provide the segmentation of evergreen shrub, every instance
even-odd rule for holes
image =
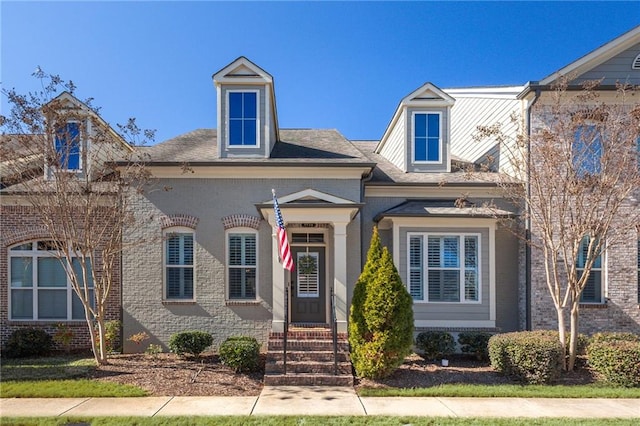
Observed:
[[[441,358],[445,358],[454,352],[455,348],[455,341],[452,335],[445,331],[429,330],[431,331],[420,332],[416,337],[415,345],[422,357],[427,360],[435,360]]]
[[[563,364],[562,353],[562,346],[554,333],[540,330],[541,331],[528,331],[498,334],[491,337],[488,344],[490,361],[493,368],[503,374],[528,384],[547,384],[553,382],[561,373]]]
[[[489,340],[493,334],[486,332],[461,332],[458,336],[458,342],[463,353],[469,354],[475,356],[480,361],[489,361],[488,344]]]
[[[18,358],[23,357],[40,356],[47,355],[51,350],[53,342],[53,338],[41,328],[22,328],[12,332],[7,341],[5,352],[6,356]]]
[[[219,356],[222,363],[232,368],[235,372],[250,371],[254,371],[258,369],[259,363],[259,355],[260,346],[255,338],[247,336],[232,336],[225,340],[220,347],[219,352]]]
[[[184,331],[182,332],[176,333],[170,336],[169,344],[168,345],[171,351],[179,355],[189,354],[195,357],[199,356],[203,351],[213,343],[213,338],[210,333],[201,331]]]
[[[640,386],[640,336],[629,333],[599,333],[594,335],[587,351],[589,365],[606,381],[617,386],[628,387],[636,387]]]

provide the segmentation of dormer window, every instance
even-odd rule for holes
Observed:
[[[437,112],[413,112],[413,163],[442,163],[441,113]]]
[[[229,91],[228,102],[229,145],[235,147],[259,147],[258,130],[258,103],[259,93],[256,91]]]
[[[63,170],[81,170],[81,147],[80,124],[79,122],[68,122],[64,125],[56,127],[55,136],[55,149],[57,164],[58,167]]]

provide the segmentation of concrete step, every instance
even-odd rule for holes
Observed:
[[[279,374],[265,374],[264,379],[264,384],[268,386],[353,386],[354,381],[352,375],[340,375],[310,374],[300,373],[298,374],[289,374],[285,375]]]
[[[333,375],[335,371],[335,364],[331,362],[295,361],[287,361],[286,365],[288,374],[294,374],[303,373],[327,375]],[[267,361],[265,365],[265,374],[281,374],[284,370],[284,364],[282,360],[274,362]],[[340,362],[337,364],[338,374],[343,374],[352,375],[352,366],[350,362]]]

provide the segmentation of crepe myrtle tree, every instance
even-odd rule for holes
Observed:
[[[133,119],[118,127],[117,133],[100,117],[98,109],[92,106],[90,99],[82,102],[73,96],[75,87],[71,81],[65,82],[59,76],[47,74],[38,68],[33,76],[41,81],[42,90],[21,95],[14,89],[2,89],[9,106],[7,115],[0,116],[0,124],[2,131],[2,191],[4,196],[15,196],[31,207],[38,220],[39,234],[47,235],[46,250],[59,260],[75,293],[82,304],[96,362],[100,364],[107,363],[105,336],[109,298],[119,271],[120,256],[123,249],[123,230],[133,225],[134,219],[128,206],[133,194],[142,192],[149,182],[150,176],[136,147],[153,139],[153,131],[141,130]]]
[[[519,131],[515,138],[505,135],[500,124],[477,127],[476,139],[494,138],[511,160],[511,175],[502,174],[498,185],[502,197],[524,207],[523,217],[531,231],[531,237],[526,239],[527,243],[542,254],[546,284],[556,311],[560,343],[567,349],[567,316],[569,320],[568,358],[565,353],[565,369],[574,370],[577,352],[581,296],[602,254],[619,243],[631,233],[635,236],[640,222],[640,167],[639,163],[640,107],[636,90],[631,86],[618,84],[616,92],[598,92],[599,82],[587,82],[578,90],[567,85],[571,78],[561,78],[545,100],[539,99],[532,108],[529,132]],[[525,184],[514,186],[514,178]]]

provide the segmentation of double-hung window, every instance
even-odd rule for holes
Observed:
[[[57,127],[55,133],[55,152],[58,167],[63,170],[81,170],[81,147],[80,122],[68,122],[63,125]]]
[[[408,259],[409,291],[414,300],[429,302],[480,302],[480,234],[425,234],[409,233],[408,238]]]
[[[257,279],[257,234],[254,232],[230,232],[228,235],[228,294],[228,299],[256,299]]]
[[[258,92],[252,91],[240,92],[242,91],[231,91],[228,95],[228,119],[229,127],[228,131],[229,145],[236,147],[255,147],[259,146],[258,135]]]
[[[598,254],[596,258],[594,259],[587,282],[582,292],[580,299],[580,303],[602,303],[602,298],[603,294],[602,287],[602,255]],[[576,262],[578,277],[584,272],[588,257],[590,238],[586,236],[581,242]]]
[[[69,264],[67,259],[61,260],[56,256],[61,244],[54,241],[35,241],[12,247],[9,251],[10,301],[10,319],[18,321],[23,320],[85,320],[84,308],[80,299],[74,291],[65,268]],[[71,266],[80,286],[84,286],[82,270],[82,262],[80,258],[71,258]],[[89,290],[90,299],[93,305],[93,284],[90,262],[87,258],[87,286]]]
[[[194,234],[190,232],[174,231],[176,232],[167,231],[165,239],[165,299],[194,299]]]
[[[441,114],[436,112],[431,113],[415,112],[413,115],[413,161],[419,163],[440,163],[442,160],[442,141],[441,130],[442,126],[441,119]]]
[[[578,176],[583,177],[587,175],[595,175],[601,173],[601,160],[603,152],[603,148],[602,135],[600,129],[594,124],[585,124],[577,127],[574,136],[574,142],[572,146],[572,152],[573,166],[575,171]]]

